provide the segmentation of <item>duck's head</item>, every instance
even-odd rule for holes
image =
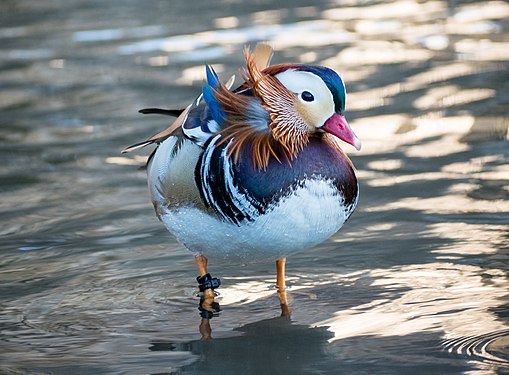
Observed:
[[[295,65],[273,76],[293,95],[293,108],[298,116],[306,126],[309,134],[321,133],[325,132],[334,135],[343,141],[352,145],[359,151],[361,142],[350,127],[344,115],[346,100],[346,90],[342,79],[334,70],[319,66]]]
[[[349,125],[344,115],[346,96],[345,86],[339,75],[333,70],[325,67],[296,64],[282,64],[268,66],[259,62],[247,48],[245,51],[246,67],[244,74],[245,83],[238,89],[232,92],[219,84],[214,96],[225,114],[225,119],[232,125],[225,129],[224,142],[231,140],[230,153],[237,157],[249,143],[254,163],[258,168],[266,168],[270,158],[293,160],[313,136],[329,140],[333,138],[329,134],[360,149],[361,143]],[[238,95],[246,89],[259,100],[253,100],[252,96]],[[267,115],[271,118],[267,122]],[[335,145],[340,142],[331,142]],[[271,58],[263,60],[268,62]]]

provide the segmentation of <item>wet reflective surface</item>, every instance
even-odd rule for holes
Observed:
[[[0,373],[171,373],[192,374],[269,373],[421,374],[438,373],[496,374],[509,372],[509,172],[508,113],[509,5],[505,2],[415,1],[259,2],[251,4],[226,0],[220,5],[207,2],[61,1],[20,1],[0,3],[0,144]],[[327,65],[340,71],[348,87],[347,117],[364,144],[360,154],[344,145],[357,168],[361,187],[360,206],[345,227],[328,242],[288,259],[287,269],[292,320],[281,319],[273,264],[236,265],[209,264],[212,275],[223,278],[219,301],[223,311],[210,321],[213,340],[201,341],[194,259],[159,224],[148,201],[142,155],[120,156],[120,149],[159,131],[167,119],[136,114],[141,107],[183,107],[199,93],[205,63],[212,63],[224,80],[242,64],[242,47],[260,40],[268,41],[277,49],[274,62],[301,62]]]

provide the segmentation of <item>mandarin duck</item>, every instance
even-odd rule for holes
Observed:
[[[287,256],[318,244],[337,232],[354,211],[359,195],[358,184],[352,163],[340,147],[337,138],[360,150],[360,142],[344,117],[346,94],[344,83],[335,71],[326,67],[297,64],[269,65],[273,49],[266,45],[258,45],[253,53],[245,49],[246,66],[242,72],[244,83],[231,91],[234,76],[224,85],[210,66],[206,66],[206,76],[201,93],[185,110],[145,109],[141,113],[156,113],[179,116],[170,127],[145,141],[127,148],[124,153],[152,143],[158,144],[147,163],[148,181],[151,197],[157,216],[176,239],[193,253],[199,271],[198,284],[205,297],[200,308],[206,315],[219,310],[214,291],[220,284],[220,280],[211,277],[207,270],[208,259],[234,260],[246,263],[258,260],[275,259],[277,272],[276,283],[283,311],[289,311],[286,298],[285,267]]]

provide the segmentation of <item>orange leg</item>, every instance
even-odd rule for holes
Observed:
[[[286,258],[282,258],[276,261],[276,266],[277,274],[276,283],[279,295],[281,307],[282,315],[283,317],[290,318],[290,309],[288,303],[286,290],[285,271],[286,262]]]
[[[194,257],[199,271],[199,276],[201,277],[207,274],[207,268],[208,260],[205,256],[201,255],[198,255]],[[203,296],[205,300],[204,307],[209,306],[209,308],[213,301],[214,303],[215,292],[211,289],[207,289],[203,292]]]
[[[196,255],[195,258],[196,264],[198,268],[200,277],[201,276],[204,276],[207,272],[207,268],[208,260],[205,256],[201,255]]]
[[[213,304],[215,295],[213,289],[206,289],[203,293],[202,301],[200,306],[205,309],[209,311],[214,312]],[[211,334],[212,332],[210,324],[210,319],[202,318],[199,326],[199,330],[202,336],[202,340],[207,340],[212,338]],[[199,276],[201,277],[207,274],[207,268],[208,260],[205,256],[197,255],[195,259],[199,272]]]

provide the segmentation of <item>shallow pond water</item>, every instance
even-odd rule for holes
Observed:
[[[0,2],[0,158],[0,373],[100,374],[104,373],[249,374],[408,374],[509,374],[509,147],[508,138],[509,82],[509,4],[501,1],[353,1],[213,2],[10,0]],[[166,118],[138,115],[140,107],[183,107],[199,93],[205,63],[211,63],[224,80],[242,65],[242,47],[268,40],[277,51],[273,62],[298,62],[322,64],[340,71],[348,87],[347,117],[364,144],[361,153],[345,146],[357,169],[361,191],[358,209],[342,230],[323,245],[289,258],[287,268],[292,320],[281,319],[273,264],[210,264],[210,273],[223,279],[219,300],[223,311],[211,320],[212,340],[201,340],[198,300],[195,296],[195,265],[191,254],[173,239],[155,217],[148,198],[144,171],[139,169],[147,153],[120,155],[120,149],[154,134],[165,126]]]

